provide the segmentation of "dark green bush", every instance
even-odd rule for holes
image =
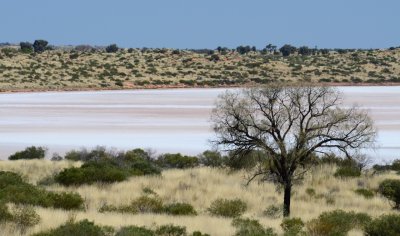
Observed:
[[[352,178],[361,176],[361,171],[357,168],[350,166],[345,166],[337,169],[334,175],[335,177],[340,178]]]
[[[383,165],[379,165],[377,164],[373,166],[373,168],[374,170],[379,172],[392,170],[396,171],[400,171],[400,160],[395,160],[389,165],[390,164]]]
[[[273,230],[272,228],[265,228],[256,220],[249,219],[247,218],[243,219],[239,218],[237,218],[232,221],[232,225],[236,228],[235,236],[277,236],[277,235]]]
[[[241,200],[239,199],[227,200],[229,199],[218,199],[213,202],[212,203],[208,210],[211,214],[216,216],[231,217],[238,217],[242,215],[246,210],[247,208],[247,204]]]
[[[300,218],[294,218],[288,219],[290,218],[286,218],[282,221],[281,226],[282,228],[285,236],[295,236],[300,235],[305,224],[304,223]]]
[[[364,228],[372,219],[366,214],[362,213],[346,212],[342,210],[334,210],[336,211],[322,213],[318,218],[311,221],[307,223],[307,228],[309,233],[313,235],[339,236],[343,236],[347,235],[348,231],[354,228]]]
[[[400,171],[400,160],[394,160],[391,165],[391,169],[395,171]]]
[[[211,236],[208,234],[204,234],[199,231],[194,231],[191,236]]]
[[[12,220],[12,216],[7,205],[3,203],[0,203],[0,224],[7,221],[11,221]]]
[[[196,157],[188,156],[184,156],[179,153],[175,154],[164,154],[158,157],[157,162],[157,164],[163,168],[177,168],[181,169],[188,168],[192,168],[198,166],[199,162],[198,158]]]
[[[33,46],[34,52],[39,53],[41,53],[48,49],[48,42],[45,40],[38,39],[40,40],[35,40],[32,46]]]
[[[170,224],[171,225],[164,225],[160,226],[156,229],[155,234],[158,236],[186,236],[186,227],[179,226],[175,226]]]
[[[108,183],[119,182],[126,180],[129,175],[127,171],[121,169],[115,166],[105,163],[88,162],[83,165],[79,168],[74,167],[64,170],[55,176],[55,180],[59,183],[66,186],[75,185],[90,184],[98,182],[104,183]]]
[[[75,223],[76,222],[67,222],[66,224],[62,225],[55,229],[50,230],[48,231],[35,234],[32,236],[87,236],[107,236],[106,231],[104,227],[101,227],[96,225],[92,222],[89,221],[85,219],[85,220],[80,221]]]
[[[379,184],[378,191],[381,194],[388,199],[393,202],[393,207],[396,209],[400,209],[400,180],[388,179],[385,180]]]
[[[197,213],[193,207],[193,206],[187,203],[171,203],[173,204],[168,204],[163,207],[163,212],[167,214],[174,215],[197,215]]]
[[[392,214],[390,215],[383,215],[376,219],[375,219],[365,227],[365,235],[368,236],[396,236],[400,235],[400,215],[396,214]]]
[[[123,152],[116,154],[106,150],[104,147],[97,147],[97,148],[89,152],[85,149],[78,151],[72,150],[66,154],[65,158],[69,160],[82,161],[87,162],[79,168],[72,168],[66,169],[58,174],[54,179],[59,183],[67,186],[72,185],[90,184],[98,182],[105,183],[110,183],[123,181],[132,176],[156,174],[160,174],[160,170],[152,161],[149,154],[140,149],[136,149],[123,153]]]
[[[355,193],[364,197],[367,199],[370,199],[374,197],[374,192],[368,189],[359,188],[361,189],[357,189],[356,188]]]
[[[58,194],[52,193],[50,193],[54,202],[53,207],[67,210],[78,209],[82,208],[84,201],[82,197],[79,194],[75,193],[67,193],[63,192],[61,193],[56,193]]]
[[[20,42],[20,46],[21,52],[26,53],[32,53],[33,51],[33,45],[31,43],[27,42]]]
[[[60,193],[50,192],[25,182],[22,179],[18,174],[10,172],[6,172],[0,171],[0,201],[5,202],[11,202],[17,204],[35,205],[45,207],[49,207],[60,208],[68,210],[73,209],[81,209],[83,206],[83,200],[78,194],[72,193]]]
[[[43,147],[39,147],[31,146],[32,147],[27,147],[25,150],[17,152],[11,155],[8,159],[11,160],[30,159],[43,159],[45,156],[47,149]]]
[[[211,151],[207,150],[208,151],[204,151],[199,157],[199,163],[205,166],[216,167],[222,167],[224,164],[224,159],[220,152],[215,151]]]
[[[105,49],[107,53],[114,53],[118,51],[119,49],[117,45],[116,44],[112,44],[108,46],[107,45],[106,49]]]
[[[123,227],[117,232],[115,236],[156,236],[155,232],[151,230],[144,227],[132,226],[126,226],[128,227]]]

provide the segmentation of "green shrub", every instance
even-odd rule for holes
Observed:
[[[132,226],[126,226],[128,227],[123,227],[117,232],[115,236],[156,236],[155,232],[151,230],[144,227]]]
[[[129,208],[139,213],[159,213],[163,211],[163,204],[161,199],[157,197],[155,197],[141,196],[135,200],[130,204]]]
[[[239,218],[237,218],[232,221],[232,225],[236,228],[235,236],[277,236],[277,235],[273,230],[272,228],[265,228],[256,220],[249,219],[247,218],[243,219]]]
[[[272,205],[268,206],[263,212],[263,215],[267,217],[275,219],[281,217],[283,213],[283,209],[282,207],[278,207],[274,205]]]
[[[132,176],[159,174],[161,173],[159,168],[150,160],[149,154],[140,149],[136,149],[124,153],[114,154],[103,147],[97,147],[97,148],[89,152],[84,149],[80,151],[72,151],[68,153],[65,158],[69,160],[79,160],[87,162],[79,168],[74,167],[64,170],[55,176],[55,180],[59,183],[67,186],[74,185],[91,184],[99,182],[102,183],[110,183],[123,181]]]
[[[4,222],[10,221],[12,220],[12,216],[7,205],[3,203],[0,203],[0,224]]]
[[[368,189],[358,188],[360,189],[356,189],[355,192],[355,193],[364,197],[367,199],[370,199],[374,197],[374,192]]]
[[[393,207],[396,209],[400,209],[400,180],[388,179],[385,180],[379,184],[378,191],[381,194],[388,199],[393,202]]]
[[[144,196],[142,196],[134,200],[128,205],[118,206],[120,207],[104,204],[99,210],[99,212],[116,211],[114,212],[130,213],[134,214],[141,213],[162,213],[164,209],[163,206],[162,200],[156,196],[157,197]]]
[[[295,236],[300,235],[301,232],[302,234],[302,230],[304,226],[304,222],[299,218],[295,218],[289,219],[290,218],[286,218],[282,221],[281,226],[282,228],[285,236]]]
[[[211,214],[216,216],[231,217],[238,217],[242,215],[246,210],[247,208],[247,204],[241,200],[239,199],[227,200],[229,199],[218,199],[213,202],[212,203],[208,210]]]
[[[45,156],[47,149],[43,147],[39,147],[31,146],[32,147],[27,147],[25,150],[17,152],[11,155],[8,159],[11,160],[30,159],[43,159]]]
[[[98,182],[105,183],[109,183],[120,182],[126,180],[129,175],[128,172],[121,169],[112,165],[105,163],[88,162],[83,165],[79,168],[74,167],[65,169],[56,175],[55,178],[56,182],[66,186],[75,185],[90,184]]]
[[[157,162],[158,165],[164,168],[177,168],[181,169],[188,168],[192,168],[198,166],[199,162],[198,158],[196,157],[188,156],[184,156],[179,153],[175,154],[164,154],[158,157]]]
[[[199,231],[194,231],[191,236],[211,236],[208,234],[204,234]]]
[[[395,171],[400,171],[400,160],[394,160],[391,165],[391,169]]]
[[[79,194],[75,193],[67,193],[63,192],[57,194],[51,193],[54,203],[53,206],[56,208],[61,208],[67,210],[78,209],[82,208],[83,204],[84,204],[84,200]]]
[[[20,231],[21,234],[25,234],[27,228],[31,227],[39,223],[40,221],[40,216],[37,214],[32,206],[15,206],[12,212],[12,220]]]
[[[361,176],[361,171],[357,168],[350,166],[346,166],[338,168],[334,175],[335,177],[340,178],[350,178],[357,177]]]
[[[306,190],[306,194],[311,198],[316,196],[316,192],[315,189],[311,188],[307,188]]]
[[[376,219],[375,219],[365,227],[365,235],[370,236],[396,236],[400,235],[400,215],[396,214],[391,214],[389,215],[383,215]]]
[[[55,229],[50,230],[48,231],[35,234],[32,236],[72,236],[70,235],[79,236],[107,236],[106,231],[104,227],[101,227],[96,225],[92,222],[89,221],[85,219],[85,220],[80,221],[75,223],[76,222],[67,222],[66,224],[62,225]]]
[[[222,167],[224,163],[224,159],[220,153],[216,151],[212,151],[206,150],[208,151],[204,151],[199,157],[199,163],[205,166],[216,167]]]
[[[68,210],[73,209],[82,209],[84,200],[78,194],[70,193],[60,193],[50,192],[25,182],[22,179],[18,174],[10,172],[6,172],[0,171],[0,201],[5,202],[11,202],[17,204],[35,205],[45,207],[49,207],[60,208]]]
[[[157,236],[186,236],[186,227],[176,226],[169,224],[171,225],[163,225],[158,227],[155,232]]]
[[[110,44],[112,45],[108,45],[105,50],[106,50],[107,53],[114,53],[118,51],[119,49],[117,45],[115,44]]]
[[[322,213],[318,218],[310,221],[306,224],[308,232],[312,235],[340,236],[345,236],[351,229],[356,228],[364,228],[372,219],[366,214],[362,213],[346,212],[342,210],[334,210],[336,211]]]
[[[187,203],[171,203],[173,204],[169,204],[163,207],[163,212],[167,214],[174,215],[197,215],[197,213],[193,207],[193,206]]]

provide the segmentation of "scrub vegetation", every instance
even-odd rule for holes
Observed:
[[[221,47],[214,49],[187,49],[183,50],[160,48],[120,48],[114,44],[104,47],[95,47],[88,45],[82,45],[67,47],[60,47],[50,46],[46,40],[37,40],[33,43],[23,42],[18,45],[8,45],[0,48],[0,87],[2,91],[76,90],[147,88],[184,87],[222,87],[265,84],[279,82],[306,82],[336,84],[396,84],[400,82],[400,49],[394,47],[387,49],[319,49],[304,47],[297,48],[290,45],[285,45],[280,48],[270,44],[260,50],[250,46],[239,46],[233,49]]]
[[[247,185],[243,176],[247,175],[252,164],[244,161],[239,164],[237,158],[230,154],[225,155],[216,151],[207,151],[197,156],[186,156],[179,154],[163,154],[158,156],[140,149],[118,152],[99,147],[89,151],[85,149],[72,151],[51,161],[44,159],[25,159],[0,161],[0,213],[1,235],[128,235],[191,235],[195,236],[218,235],[398,235],[400,231],[395,227],[400,220],[398,208],[398,193],[400,177],[398,173],[398,161],[385,165],[379,165],[362,169],[359,176],[353,175],[337,176],[337,171],[342,168],[358,168],[358,162],[340,158],[332,154],[316,157],[302,181],[292,187],[292,207],[290,217],[283,217],[283,191],[271,182],[254,183]],[[69,170],[84,170],[89,163],[92,169],[99,168],[105,175],[116,170],[127,173],[122,180],[111,181],[100,178],[86,182],[76,182],[67,184],[58,181],[58,177]],[[135,172],[136,162],[150,168],[150,172]],[[251,153],[243,159],[250,160],[257,154]],[[164,158],[172,156],[176,158]],[[187,165],[189,159],[191,164]]]

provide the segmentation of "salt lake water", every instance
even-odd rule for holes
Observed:
[[[166,152],[180,152],[188,154],[196,154],[211,148],[209,140],[213,138],[213,133],[210,127],[209,117],[216,97],[227,89],[164,89],[148,90],[96,91],[57,92],[7,93],[0,94],[0,159],[5,159],[12,153],[31,145],[41,145],[49,148],[49,154],[56,152],[62,154],[69,149],[84,147],[90,148],[99,145],[125,150],[135,148],[152,148],[159,153]],[[344,104],[349,106],[356,103],[369,110],[378,130],[377,147],[375,151],[369,153],[377,163],[400,157],[400,87],[362,86],[364,87],[337,87],[344,93]]]

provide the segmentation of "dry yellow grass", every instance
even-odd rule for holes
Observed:
[[[214,235],[232,235],[234,231],[230,219],[214,217],[207,214],[207,209],[215,198],[240,198],[248,204],[248,209],[244,216],[258,219],[265,226],[273,227],[277,232],[282,233],[280,227],[281,219],[270,219],[262,214],[268,205],[278,205],[282,203],[282,196],[271,183],[258,184],[254,182],[249,186],[244,185],[244,172],[238,172],[230,173],[224,170],[203,167],[186,170],[168,170],[163,172],[162,176],[134,177],[126,181],[110,185],[98,185],[75,187],[68,188],[56,185],[45,187],[49,190],[60,191],[76,191],[85,198],[87,210],[74,213],[60,210],[36,208],[42,219],[41,223],[28,231],[31,233],[56,227],[66,221],[71,214],[75,214],[77,220],[86,218],[92,220],[101,225],[108,225],[118,228],[125,225],[136,225],[151,226],[170,223],[186,226],[189,232],[197,230]],[[381,197],[377,196],[371,199],[367,199],[354,193],[356,188],[376,188],[381,180],[388,178],[400,178],[395,173],[388,173],[380,175],[364,175],[359,178],[343,180],[332,177],[336,167],[332,166],[322,166],[315,168],[307,174],[302,184],[295,186],[292,201],[292,217],[300,217],[305,221],[315,218],[322,212],[340,209],[348,211],[365,212],[372,216],[376,216],[393,211],[388,201]],[[198,216],[184,216],[180,217],[158,214],[139,214],[135,215],[114,213],[99,213],[97,209],[105,203],[116,205],[126,204],[141,195],[143,187],[148,187],[154,190],[166,203],[175,202],[187,202],[193,205],[198,212]],[[70,162],[30,161],[1,161],[0,170],[11,170],[22,174],[35,182],[49,174],[52,174],[72,165]],[[305,193],[307,188],[314,188],[316,193],[334,199],[334,203],[327,203],[326,197],[312,198]],[[10,225],[3,227],[3,235],[11,235],[15,232]],[[360,235],[361,231],[352,231],[350,235]]]

